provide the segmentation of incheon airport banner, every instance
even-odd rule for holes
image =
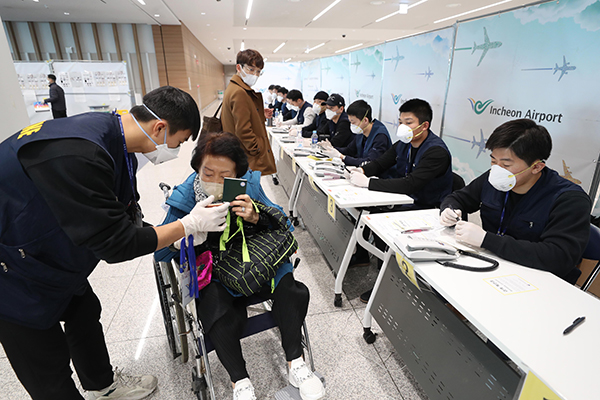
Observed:
[[[301,86],[300,71],[300,63],[266,62],[263,70],[263,74],[258,79],[256,84],[253,88],[254,90],[262,92],[264,94],[268,89],[271,84],[283,86],[289,90],[296,89],[300,90]]]
[[[455,28],[445,29],[390,42],[385,43],[383,70],[383,81],[381,97],[382,106],[381,117],[393,138],[398,125],[399,107],[406,101],[413,98],[420,98],[429,102],[433,110],[433,117],[431,128],[435,133],[439,134],[441,124],[444,99],[446,91],[452,44],[454,39]]]
[[[598,107],[600,50],[600,11],[597,0],[564,0],[535,6],[459,24],[456,39],[442,135],[453,155],[453,167],[468,183],[490,167],[489,152],[485,150],[486,140],[496,127],[507,121],[518,118],[529,118],[546,127],[553,138],[553,150],[547,165],[566,178],[582,186],[584,190],[589,191],[598,159],[600,147],[600,121]]]
[[[363,49],[350,53],[350,99],[345,98],[347,108],[353,101],[361,99],[366,101],[372,108],[372,113],[375,118],[380,119],[380,109],[381,89],[383,69],[383,58],[384,44]]]
[[[296,88],[302,91],[304,100],[312,103],[313,98],[316,93],[321,90],[322,82],[321,76],[320,65],[320,60],[318,59],[302,63],[301,74],[302,82],[302,86]]]
[[[336,93],[341,95],[349,106],[350,92],[350,54],[349,53],[341,55],[334,56],[321,59],[320,69],[321,73],[322,89],[329,94]]]

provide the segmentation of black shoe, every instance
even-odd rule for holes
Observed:
[[[360,295],[360,301],[366,304],[368,303],[373,290],[374,289],[371,289],[367,291]]]
[[[361,267],[368,266],[370,265],[370,261],[369,254],[365,252],[364,256],[363,254],[359,255],[356,254],[352,255],[351,259],[348,266],[349,268],[356,267]]]

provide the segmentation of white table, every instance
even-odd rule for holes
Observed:
[[[499,268],[490,272],[470,272],[442,266],[434,262],[413,262],[415,272],[449,303],[463,315],[526,373],[531,371],[550,388],[564,399],[573,400],[600,398],[599,368],[596,363],[600,358],[600,349],[596,341],[600,336],[600,301],[583,291],[550,273],[521,266],[494,256],[487,254],[500,262]],[[371,311],[383,327],[386,321],[380,322],[377,316],[380,312],[383,291],[389,291],[389,267],[394,266],[399,271],[392,257],[395,252],[401,252],[394,243],[393,221],[411,215],[437,215],[439,210],[426,210],[363,216],[361,220],[391,247],[385,255],[384,262],[365,312],[363,324],[369,337]],[[489,278],[516,276],[534,286],[535,290],[506,294],[489,284]],[[579,316],[586,316],[586,321],[568,335],[563,335],[563,330]],[[425,295],[412,286],[415,294]]]

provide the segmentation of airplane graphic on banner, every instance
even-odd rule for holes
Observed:
[[[480,58],[477,64],[479,66],[489,50],[492,49],[498,48],[502,46],[502,42],[498,41],[493,41],[495,42],[490,41],[487,32],[486,28],[484,26],[484,43],[477,45],[475,41],[473,47],[461,48],[456,48],[455,51],[464,50],[472,50],[472,54],[474,54],[476,50],[482,50]]]
[[[322,71],[326,71],[326,74],[328,74],[328,73],[331,68],[330,66],[325,66],[327,67],[321,68]]]
[[[576,184],[580,184],[583,183],[579,180],[573,177],[571,173],[569,168],[565,162],[565,160],[562,160],[564,174],[560,176]]]
[[[394,71],[396,71],[396,69],[400,61],[404,59],[404,56],[401,56],[399,53],[398,47],[396,45],[396,56],[383,60],[386,61],[395,61],[396,63],[394,67]]]
[[[566,58],[563,54],[563,65],[559,67],[558,63],[555,63],[555,67],[545,68],[536,68],[522,69],[522,71],[540,71],[545,70],[550,71],[554,71],[553,74],[554,76],[558,71],[562,72],[560,73],[558,81],[560,81],[564,75],[568,74],[568,71],[571,71],[576,70],[576,66],[571,66],[571,63],[570,63],[566,61]]]
[[[458,137],[456,136],[445,134],[444,133],[443,138],[449,137],[452,138],[472,144],[471,145],[471,149],[474,149],[477,145],[477,153],[476,158],[478,158],[481,153],[486,151],[485,145],[487,139],[484,138],[482,129],[480,129],[480,137],[479,141],[473,136],[472,140],[467,139]]]
[[[373,79],[377,76],[376,75],[373,71],[372,74],[368,75],[365,76],[370,77]]]
[[[430,70],[429,66],[428,69],[426,72],[421,73],[417,73],[417,75],[422,75],[426,76],[428,82],[429,78],[435,74]]]
[[[355,66],[356,66],[356,69],[355,71],[356,73],[360,64],[361,66],[361,62],[359,60],[358,55],[357,58],[356,62],[350,64],[350,65]]]

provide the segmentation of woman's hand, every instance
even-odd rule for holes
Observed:
[[[250,196],[246,194],[242,194],[237,196],[235,200],[230,203],[232,210],[237,216],[241,216],[245,221],[250,223],[255,224],[259,221],[259,216],[255,210],[252,202]]]

